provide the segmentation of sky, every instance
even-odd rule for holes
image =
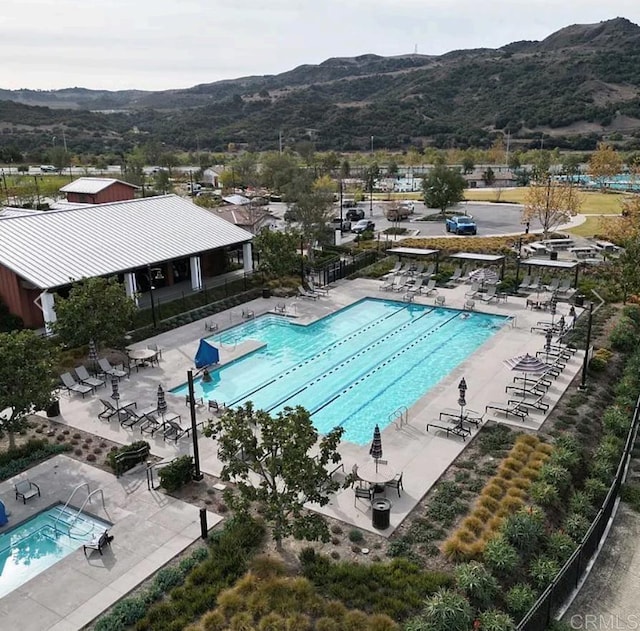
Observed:
[[[4,3],[0,15],[0,89],[54,89],[71,87],[156,90],[180,88],[250,75],[278,74],[304,64],[317,64],[331,57],[348,57],[371,53],[387,56],[414,53],[436,55],[458,49],[488,47],[493,49],[518,40],[541,40],[560,28],[577,23],[594,23],[622,16],[640,25],[640,1],[634,0],[472,0],[18,0]]]

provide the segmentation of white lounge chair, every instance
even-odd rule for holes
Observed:
[[[118,380],[130,374],[129,372],[119,368],[111,366],[110,362],[106,358],[98,359],[98,364],[103,374],[118,378]]]
[[[80,383],[75,380],[69,372],[67,372],[60,375],[60,378],[64,387],[66,388],[69,393],[74,392],[81,394],[84,399],[85,394],[92,393],[95,389],[91,386]]]
[[[85,366],[80,366],[74,369],[79,380],[82,384],[90,386],[95,389],[100,386],[106,386],[105,380],[96,377],[92,377],[88,372]]]
[[[319,297],[319,295],[308,291],[301,285],[299,285],[298,288],[298,292],[301,297],[309,299],[317,300]]]

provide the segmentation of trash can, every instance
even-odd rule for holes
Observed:
[[[60,408],[59,399],[51,402],[46,411],[46,414],[48,418],[56,417],[60,415]]]
[[[583,307],[584,305],[585,296],[582,294],[577,294],[574,299],[574,303],[576,307]]]
[[[390,517],[391,503],[388,499],[382,498],[377,498],[372,503],[372,523],[373,527],[380,530],[384,530],[388,528],[390,524]]]
[[[262,291],[262,297],[265,298],[269,298],[271,297],[271,293],[269,288],[263,288]]]
[[[549,254],[549,259],[552,261],[556,261],[558,258],[558,252],[556,251],[551,251]]]

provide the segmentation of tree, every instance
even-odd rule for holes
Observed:
[[[0,430],[8,432],[10,448],[15,446],[15,433],[20,431],[25,427],[27,415],[35,411],[47,409],[52,401],[52,393],[56,386],[56,380],[54,376],[54,367],[58,362],[58,351],[49,338],[44,338],[29,330],[0,333],[0,396],[0,410],[10,409],[9,417],[0,414]]]
[[[308,166],[312,166],[314,162],[315,158],[315,145],[312,141],[308,140],[302,140],[297,142],[295,146],[296,151],[305,163]]]
[[[464,190],[466,186],[466,182],[458,170],[450,168],[442,164],[436,164],[429,172],[423,181],[424,202],[427,207],[440,209],[443,215],[448,207],[462,201],[464,197]]]
[[[258,503],[265,521],[269,524],[278,549],[282,549],[282,540],[291,535],[308,540],[329,540],[328,525],[322,516],[306,512],[303,504],[310,502],[323,506],[329,502],[328,494],[339,489],[339,484],[332,480],[327,468],[333,468],[342,459],[337,450],[344,429],[339,426],[321,438],[313,425],[308,411],[301,407],[287,408],[273,417],[263,410],[255,410],[250,402],[244,406],[230,410],[212,425],[211,434],[218,442],[218,456],[224,464],[220,479],[236,484],[237,494],[229,493],[225,497],[229,505],[240,514],[248,514],[252,504]],[[311,456],[312,448],[317,455]]]
[[[589,175],[597,182],[598,186],[601,190],[606,188],[606,179],[619,174],[622,169],[623,164],[623,160],[614,148],[605,142],[598,143],[597,149],[592,155],[589,161],[588,168]]]
[[[156,172],[153,179],[156,190],[163,194],[171,192],[172,188],[169,173],[166,169],[162,168]]]
[[[495,182],[496,177],[492,167],[489,166],[483,173],[482,178],[484,182],[487,187],[491,187]]]
[[[525,204],[522,217],[523,223],[528,223],[537,218],[542,226],[545,237],[558,226],[577,214],[581,205],[581,199],[576,189],[571,182],[560,182],[547,175],[546,182],[534,181],[529,187],[525,195]]]
[[[65,168],[70,165],[70,157],[68,153],[64,147],[58,146],[54,146],[49,152],[49,157],[51,164],[55,166],[58,171],[61,171]]]
[[[259,256],[259,270],[268,275],[279,278],[291,275],[299,266],[299,257],[297,253],[299,242],[299,235],[294,232],[278,232],[263,228],[253,241],[253,245]]]
[[[473,172],[475,168],[475,162],[473,156],[469,153],[465,153],[462,159],[462,168],[464,174],[469,174]]]
[[[295,178],[295,174],[299,169],[296,158],[292,155],[287,153],[269,152],[262,157],[260,175],[261,184],[272,192],[280,192],[284,191],[287,185]]]
[[[56,310],[57,320],[52,325],[53,332],[58,335],[62,342],[73,348],[88,344],[92,338],[98,348],[101,344],[117,346],[121,344],[125,334],[130,327],[137,309],[133,300],[127,297],[124,288],[115,277],[109,278],[96,277],[81,280],[72,286],[68,298],[56,297]]]

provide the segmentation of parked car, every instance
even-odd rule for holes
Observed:
[[[57,172],[58,169],[53,165],[41,165],[40,168],[41,172]]]
[[[477,224],[471,216],[462,215],[464,216],[456,216],[446,219],[446,232],[451,232],[457,235],[465,234],[468,235],[477,235]]]
[[[339,229],[343,232],[350,232],[352,225],[351,221],[346,219],[342,219],[338,216],[333,218],[330,223],[333,229]]]
[[[402,221],[408,219],[410,212],[409,208],[399,205],[400,206],[387,207],[385,210],[385,214],[386,218],[390,221]]]
[[[359,221],[365,218],[365,213],[363,209],[357,208],[350,208],[346,213],[346,219],[353,221]]]
[[[375,231],[375,224],[373,221],[365,219],[360,219],[352,228],[352,232],[359,234],[366,231]]]

